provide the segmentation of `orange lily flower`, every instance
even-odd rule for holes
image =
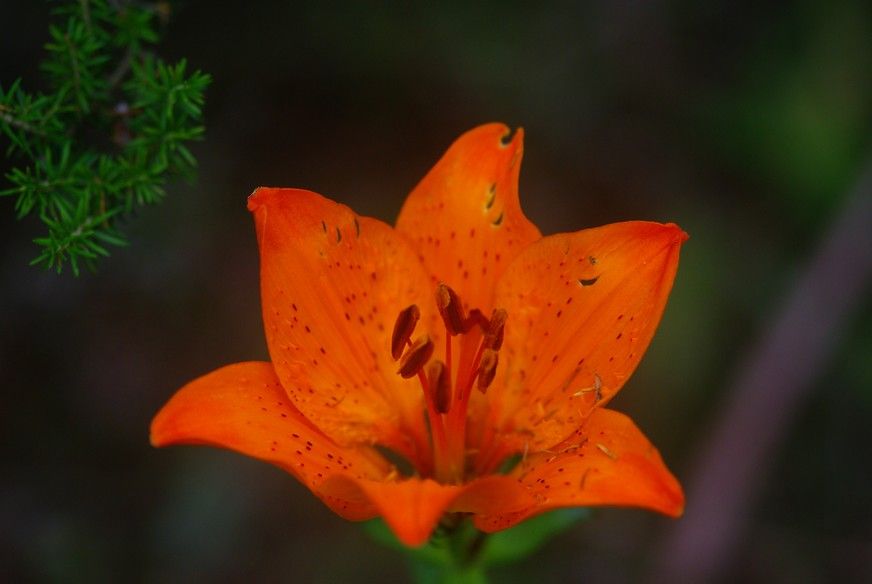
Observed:
[[[635,369],[652,338],[672,285],[685,232],[673,224],[634,221],[544,237],[521,211],[517,189],[524,134],[490,123],[463,134],[410,194],[394,228],[306,190],[259,187],[247,200],[255,219],[261,259],[262,310],[271,362],[244,362],[223,367],[183,386],[154,418],[151,428],[152,445],[205,444],[228,448],[274,464],[290,472],[337,514],[355,521],[381,516],[401,541],[412,547],[424,543],[445,513],[471,514],[476,527],[487,533],[504,529],[536,514],[560,507],[603,505],[636,506],[675,516],[682,514],[684,499],[681,487],[650,442],[627,416],[604,407]]]

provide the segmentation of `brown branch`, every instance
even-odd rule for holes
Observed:
[[[83,20],[85,23],[89,35],[92,31],[92,27],[90,9],[89,0],[80,0],[80,4]]]
[[[12,127],[18,128],[43,137],[47,135],[45,132],[28,123],[18,119],[11,114],[4,112],[0,112],[0,120]]]
[[[707,442],[700,450],[695,471],[690,477],[685,517],[675,523],[655,561],[653,575],[656,582],[709,582],[727,570],[735,548],[751,519],[757,499],[767,478],[768,465],[786,437],[792,421],[801,410],[826,367],[851,315],[862,301],[869,286],[872,264],[872,166],[870,162],[807,268],[799,276],[781,311],[740,369]]]
[[[64,33],[63,38],[71,60],[74,91],[78,98],[81,96],[81,82],[78,58],[73,44],[68,34]]]

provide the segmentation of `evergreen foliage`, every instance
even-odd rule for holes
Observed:
[[[10,184],[0,195],[14,197],[18,219],[36,214],[45,226],[45,234],[34,239],[40,251],[31,263],[61,271],[66,263],[77,276],[82,266],[93,269],[97,258],[109,255],[109,247],[126,245],[117,223],[139,207],[161,201],[167,181],[175,177],[192,177],[197,163],[187,145],[203,137],[202,108],[210,76],[199,71],[188,72],[185,60],[169,66],[153,54],[153,46],[159,40],[158,27],[169,14],[168,2],[149,4],[120,0],[63,0],[53,8],[46,53],[40,68],[45,75],[47,92],[30,93],[24,90],[20,79],[0,91],[0,131],[8,140],[7,154],[17,164],[6,176]]]

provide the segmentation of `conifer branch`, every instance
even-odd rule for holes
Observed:
[[[168,65],[154,55],[154,46],[159,40],[157,25],[168,16],[168,3],[149,5],[128,0],[62,0],[55,6],[41,69],[47,77],[46,92],[25,92],[20,79],[0,91],[0,132],[8,142],[6,154],[16,165],[5,175],[9,185],[0,191],[0,196],[14,197],[17,217],[37,216],[46,232],[33,240],[40,250],[32,263],[60,271],[67,264],[76,275],[82,266],[93,269],[97,259],[109,255],[109,248],[127,244],[117,226],[137,207],[162,200],[168,180],[193,176],[197,164],[188,144],[203,137],[202,114],[205,90],[212,79],[199,71],[188,72],[185,60]]]

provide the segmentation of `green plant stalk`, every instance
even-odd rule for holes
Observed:
[[[461,514],[450,514],[445,517],[429,542],[419,548],[410,548],[399,542],[388,527],[379,519],[364,523],[365,530],[376,541],[403,554],[414,580],[420,584],[483,584],[488,582],[488,571],[491,567],[508,565],[529,558],[556,536],[590,517],[590,510],[583,508],[570,508],[553,511],[528,519],[512,528],[491,534],[486,534],[476,529],[469,518]]]

